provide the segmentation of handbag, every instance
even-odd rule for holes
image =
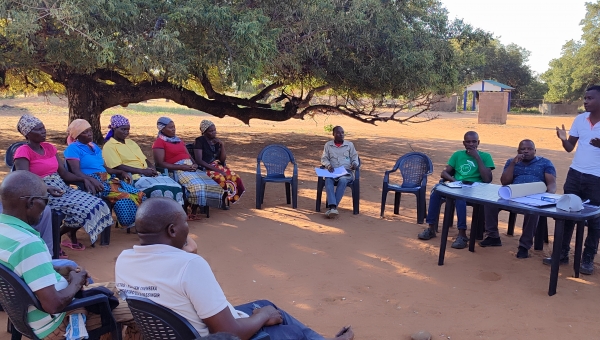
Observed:
[[[112,312],[119,304],[119,301],[112,291],[105,287],[95,287],[85,290],[81,290],[74,296],[77,298],[83,298],[100,294],[104,295],[108,297],[109,306]],[[88,306],[85,306],[85,308],[88,312],[96,314],[101,314],[101,311],[98,305],[92,305]]]

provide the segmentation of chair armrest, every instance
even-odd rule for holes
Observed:
[[[166,176],[169,176],[169,171],[170,171],[169,169],[156,166],[156,171],[159,173],[161,173]]]
[[[396,171],[393,170],[387,170],[386,172],[385,170],[383,182],[385,183],[389,183],[389,175],[394,172]]]
[[[73,300],[63,311],[64,312],[91,305],[105,303],[107,308],[109,308],[108,301],[108,297],[99,293],[98,295],[95,295],[83,298],[78,298]]]
[[[270,335],[267,333],[263,331],[261,331],[258,333],[249,340],[270,340]]]

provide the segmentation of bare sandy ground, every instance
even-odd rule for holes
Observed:
[[[245,179],[247,191],[241,200],[228,211],[212,211],[210,218],[190,223],[191,231],[199,246],[199,253],[210,263],[230,302],[238,304],[258,299],[269,299],[324,335],[333,335],[343,324],[352,324],[358,340],[409,339],[412,332],[427,330],[437,339],[584,339],[597,337],[597,317],[600,307],[596,300],[600,276],[596,274],[575,279],[571,267],[561,267],[557,296],[547,296],[549,267],[542,265],[541,259],[549,254],[552,243],[542,251],[531,251],[532,257],[523,261],[515,258],[521,228],[516,228],[514,237],[506,236],[507,212],[500,213],[503,247],[477,248],[475,253],[448,248],[445,266],[437,266],[439,238],[425,242],[415,239],[424,225],[416,225],[415,196],[404,195],[399,215],[393,215],[393,195],[388,196],[385,218],[379,218],[383,172],[391,168],[398,157],[412,150],[424,152],[433,160],[435,170],[428,182],[428,188],[437,182],[442,168],[453,151],[462,148],[461,141],[466,130],[476,130],[480,136],[482,150],[490,152],[499,168],[494,171],[494,183],[498,183],[504,162],[515,155],[518,142],[526,137],[535,141],[538,154],[552,160],[557,168],[560,192],[573,155],[563,151],[553,129],[560,124],[570,125],[574,117],[509,116],[507,125],[478,125],[474,114],[442,114],[441,118],[427,123],[408,125],[387,123],[371,126],[338,116],[320,117],[305,121],[293,120],[281,123],[254,120],[249,127],[234,119],[213,119],[228,151],[228,164]],[[354,141],[362,161],[360,215],[352,215],[350,190],[342,202],[339,220],[329,220],[315,210],[316,178],[312,167],[318,166],[323,144],[332,137],[323,127],[329,124],[344,126],[348,140]],[[286,204],[283,185],[268,184],[263,209],[255,209],[256,156],[263,146],[281,142],[292,150],[298,162],[300,183],[298,210]],[[20,114],[29,112],[43,119],[48,130],[48,139],[62,150],[67,122],[66,105],[59,100],[27,99],[0,100],[0,114],[2,118],[0,148],[2,154],[10,143],[22,139],[15,127]],[[124,113],[132,122],[132,136],[148,154],[156,133],[155,122],[159,115],[169,115],[176,122],[179,135],[188,142],[199,135],[198,124],[203,117],[187,114],[162,100],[149,103],[111,110],[103,115],[103,125],[107,125],[111,113]],[[70,257],[90,271],[96,281],[114,280],[114,262],[119,253],[137,243],[137,235],[114,229],[110,246],[91,248],[83,233],[80,237],[88,248],[82,252],[66,250]],[[161,275],[148,263],[148,275]],[[0,333],[0,339],[9,339],[8,333]],[[1,177],[9,170],[2,166]],[[1,313],[0,324],[7,317]],[[451,238],[457,229],[451,228]]]

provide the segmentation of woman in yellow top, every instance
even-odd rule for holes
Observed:
[[[131,174],[134,181],[134,186],[145,193],[147,197],[167,197],[175,199],[180,204],[184,205],[182,187],[168,176],[159,176],[152,162],[146,158],[139,146],[132,140],[128,138],[130,130],[130,123],[128,119],[120,115],[115,115],[111,117],[109,128],[110,129],[105,138],[106,142],[103,147],[103,155],[106,166],[115,169],[125,171]]]

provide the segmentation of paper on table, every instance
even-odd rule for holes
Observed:
[[[335,167],[333,172],[329,172],[329,170],[320,168],[321,167],[315,167],[315,169],[317,176],[322,177],[326,177],[335,178],[348,174],[347,170],[342,166],[337,168],[336,169]]]
[[[532,198],[531,196],[527,196],[525,197],[511,198],[510,201],[511,201],[532,206],[540,207],[545,206],[551,206],[555,204],[555,202],[551,202],[542,200],[538,198]]]
[[[547,189],[545,183],[541,182],[532,182],[534,183],[513,184],[505,186],[500,187],[498,193],[499,196],[504,199],[510,199],[536,194],[544,193]]]
[[[455,181],[453,182],[443,182],[442,184],[448,187],[453,188],[471,187],[476,186],[480,184],[479,182],[474,182],[470,184],[466,184],[460,181]]]

